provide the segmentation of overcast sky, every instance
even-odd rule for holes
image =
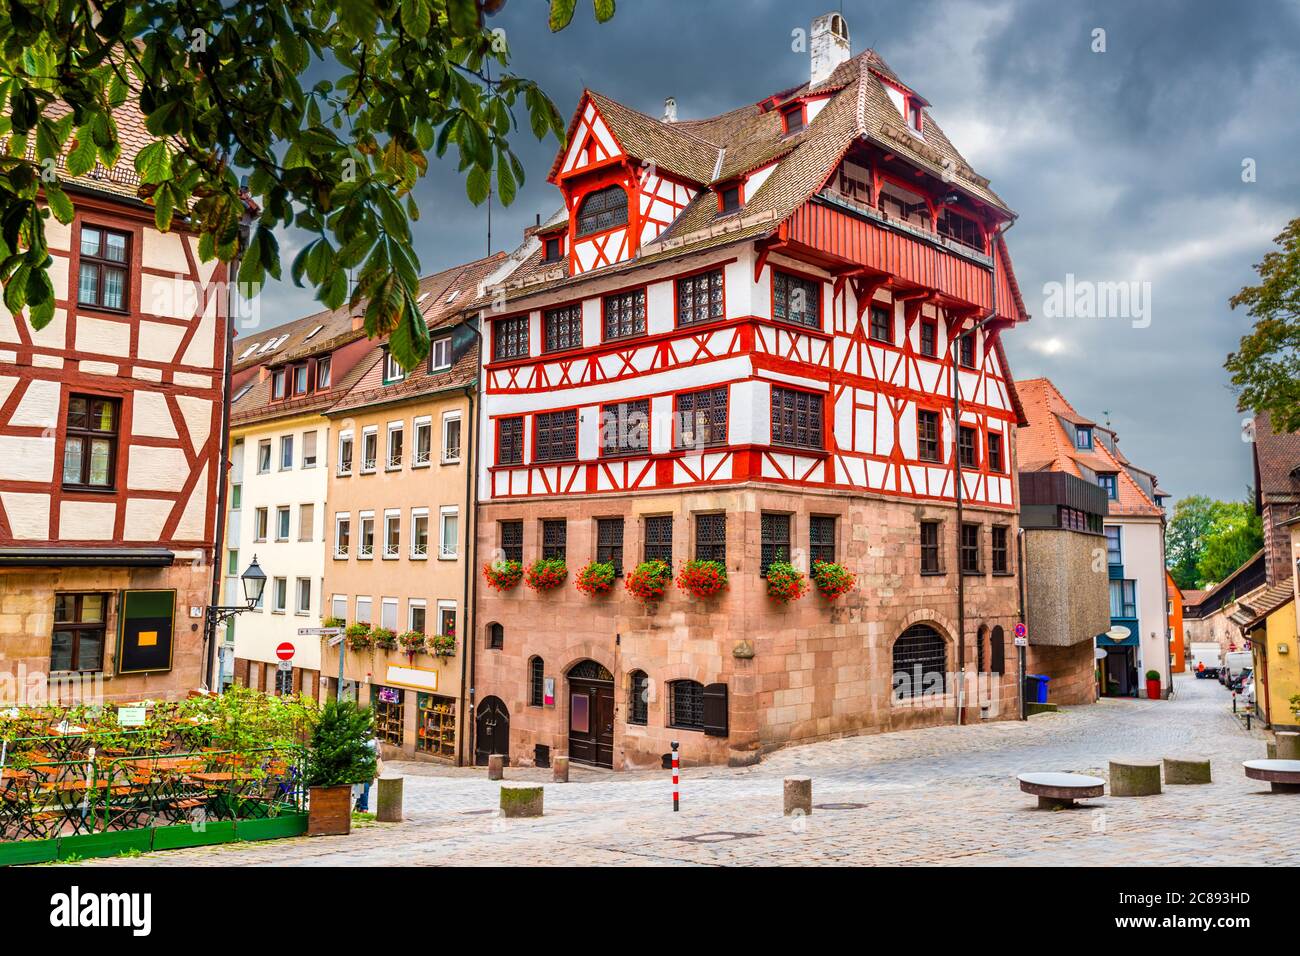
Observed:
[[[1133,2],[844,0],[854,53],[873,46],[908,84],[930,101],[932,113],[954,144],[1020,217],[1007,238],[1031,320],[1004,337],[1015,377],[1050,376],[1081,414],[1114,424],[1126,453],[1177,498],[1196,493],[1240,499],[1251,479],[1250,454],[1221,362],[1250,325],[1245,314],[1228,309],[1227,298],[1256,277],[1252,269],[1288,220],[1300,214],[1300,0]],[[792,30],[807,29],[812,17],[836,8],[834,0],[620,0],[615,19],[599,26],[582,0],[572,26],[557,36],[545,30],[546,0],[512,0],[490,23],[507,31],[513,71],[541,82],[567,120],[584,86],[658,116],[665,96],[676,96],[681,119],[715,115],[807,79],[807,53],[792,51]],[[487,252],[487,213],[469,204],[454,165],[433,163],[417,194],[422,212],[415,243],[425,274]],[[492,251],[512,249],[539,212],[545,219],[559,204],[559,193],[545,178],[559,143],[533,140],[523,113],[516,147],[529,176],[513,206],[492,213]],[[1137,283],[1129,318],[1052,315],[1051,283],[1065,283],[1070,274],[1080,283]],[[264,324],[277,324],[318,309],[309,293],[286,282],[265,291]],[[294,236],[283,236],[282,253],[287,263],[298,248]],[[1247,159],[1255,181],[1242,181]]]

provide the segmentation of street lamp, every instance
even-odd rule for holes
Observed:
[[[256,608],[261,600],[266,584],[266,576],[254,555],[250,564],[240,577],[246,603],[240,605],[220,606],[208,606],[205,610],[205,637],[209,647],[215,648],[215,638],[217,627],[229,619],[239,614]],[[207,682],[210,688],[212,684],[212,654],[207,652]]]

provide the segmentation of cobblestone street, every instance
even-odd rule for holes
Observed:
[[[1300,796],[1277,794],[1243,776],[1240,761],[1265,755],[1265,733],[1249,731],[1231,714],[1230,697],[1216,682],[1181,677],[1172,702],[1112,700],[1014,722],[847,738],[779,751],[751,769],[687,769],[682,773],[682,812],[673,815],[668,772],[611,773],[575,769],[568,785],[549,783],[549,770],[507,770],[507,780],[545,780],[545,817],[533,820],[502,820],[495,815],[498,789],[482,769],[443,769],[424,764],[387,764],[387,772],[405,774],[405,823],[361,825],[350,837],[308,838],[156,853],[141,858],[93,861],[101,865],[573,865],[1016,864],[1059,865],[1300,864],[1300,832],[1293,826]],[[1213,760],[1213,784],[1165,788],[1163,795],[1141,798],[1099,798],[1073,811],[1038,811],[1033,797],[1019,792],[1015,776],[1028,771],[1082,772],[1103,776],[1111,757],[1158,758],[1197,754]],[[813,777],[815,813],[792,820],[781,816],[782,777],[799,774]]]

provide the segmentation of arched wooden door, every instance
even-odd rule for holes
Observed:
[[[613,746],[614,698],[613,675],[599,663],[584,659],[568,671],[569,707],[569,758],[574,762],[609,768],[613,766]]]
[[[501,754],[506,758],[505,763],[509,764],[509,713],[503,702],[495,696],[488,696],[479,703],[476,714],[475,753],[475,764],[479,766],[487,766],[489,754]]]

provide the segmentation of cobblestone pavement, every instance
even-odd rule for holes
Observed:
[[[1300,864],[1300,795],[1276,794],[1242,774],[1241,761],[1265,755],[1265,733],[1247,730],[1231,713],[1230,698],[1217,682],[1180,677],[1171,701],[1111,700],[1019,721],[845,738],[781,750],[747,769],[705,768],[683,770],[681,813],[671,813],[671,780],[666,772],[619,773],[573,769],[570,784],[550,784],[548,770],[507,770],[506,779],[545,781],[545,816],[530,820],[503,820],[495,814],[499,786],[487,780],[485,770],[387,762],[385,771],[405,774],[405,823],[359,825],[349,837],[308,838],[156,853],[139,858],[87,862],[110,865],[673,865],[931,864],[1053,865]],[[1163,794],[1144,798],[1099,798],[1076,810],[1037,811],[1034,798],[1019,791],[1015,776],[1026,771],[1085,772],[1105,777],[1109,758],[1194,755],[1213,760],[1212,785],[1166,787]],[[791,774],[813,777],[815,811],[806,819],[781,816],[782,778]]]

